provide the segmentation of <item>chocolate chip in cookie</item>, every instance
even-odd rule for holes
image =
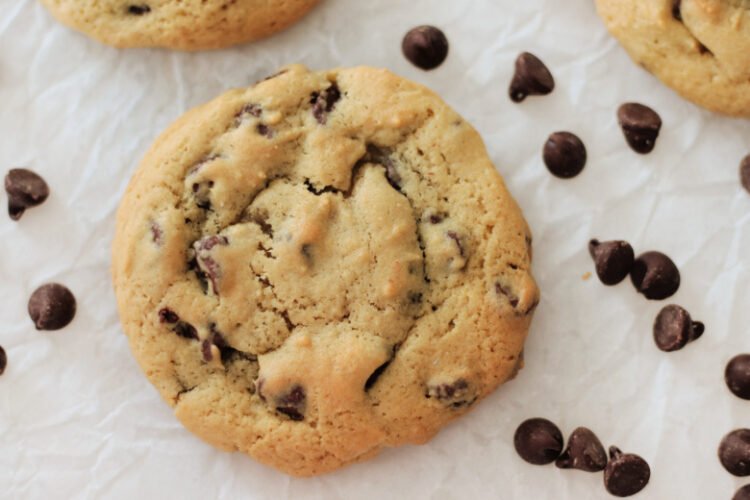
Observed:
[[[677,305],[668,305],[663,308],[656,318],[653,328],[653,334],[656,345],[663,351],[669,352],[681,349],[688,343],[698,339],[704,332],[705,328],[703,323],[693,321],[689,313],[683,308]]]
[[[334,81],[328,88],[320,92],[315,92],[311,95],[312,113],[319,124],[324,125],[326,124],[328,114],[334,110],[337,102],[341,99],[342,95],[340,90],[337,84]]]
[[[459,378],[450,383],[434,383],[428,384],[425,396],[428,398],[434,398],[447,406],[454,408],[459,408],[471,405],[475,401],[475,397],[471,392],[469,382],[463,378]]]
[[[678,268],[670,258],[661,252],[651,251],[641,255],[635,260],[630,274],[632,282],[638,292],[643,294],[648,300],[663,300],[675,294],[679,288],[681,279]]]
[[[569,132],[556,132],[550,135],[543,148],[543,156],[544,162],[550,172],[557,177],[567,179],[577,176],[584,169],[587,159],[587,152],[585,146],[578,136]]]
[[[149,13],[152,10],[148,4],[134,4],[127,7],[127,13],[131,15],[137,16],[141,16]]]
[[[750,155],[747,155],[742,161],[740,167],[740,178],[741,184],[744,188],[744,189],[750,193]]]
[[[76,301],[74,296],[68,288],[60,284],[54,283],[43,285],[35,290],[31,296],[28,303],[28,312],[37,330],[45,330],[50,331],[62,329],[72,321],[76,312]]]
[[[8,212],[11,219],[16,221],[20,219],[27,209],[41,204],[49,197],[49,189],[47,183],[37,174],[27,169],[17,168],[9,171],[5,178],[5,189],[8,195]]]
[[[306,404],[306,393],[303,387],[299,385],[294,385],[287,393],[282,395],[276,399],[276,411],[285,415],[294,421],[300,421],[304,420],[304,416]]]
[[[725,371],[725,380],[726,384],[732,393],[738,397],[746,400],[750,400],[750,354],[739,354],[731,359],[726,366]]]
[[[607,454],[602,444],[598,438],[590,429],[583,427],[577,427],[569,437],[567,447],[557,459],[555,463],[558,468],[566,469],[571,468],[589,472],[597,472],[605,469],[607,462]]]
[[[611,241],[601,242],[593,238],[589,243],[589,252],[594,261],[597,275],[602,283],[609,286],[616,285],[625,279],[629,274],[632,268],[634,260],[634,252],[632,246],[628,243],[624,241]]]
[[[416,66],[424,70],[431,70],[437,68],[444,62],[447,57],[449,49],[449,44],[446,36],[441,30],[433,26],[424,25],[416,27],[409,31],[405,36],[402,42],[402,51],[406,58]]]
[[[563,449],[563,437],[559,429],[555,424],[548,420],[543,418],[532,418],[521,423],[517,429],[514,436],[514,445],[517,452],[524,460],[532,464],[539,465],[545,465],[554,462],[560,455]]]
[[[742,477],[750,475],[750,429],[736,429],[723,437],[718,450],[718,454],[720,462],[729,473],[733,475]]]
[[[621,105],[617,112],[618,120],[626,140],[630,147],[636,152],[640,154],[646,154],[651,152],[654,148],[662,125],[662,121],[660,117],[654,110],[647,106],[637,103],[626,103]]]
[[[634,495],[642,490],[648,483],[650,479],[650,468],[648,464],[644,459],[637,455],[629,453],[623,453],[618,447],[612,446],[609,448],[610,460],[604,471],[604,481],[605,487],[610,494],[619,497],[625,497]]]
[[[536,56],[528,52],[524,52],[517,57],[515,64],[515,72],[509,88],[509,94],[512,101],[519,103],[525,100],[527,96],[538,96],[550,94],[554,89],[555,85],[554,78],[544,63]]]

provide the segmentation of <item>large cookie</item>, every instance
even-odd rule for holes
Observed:
[[[750,0],[597,0],[598,9],[610,31],[620,42],[634,60],[686,98],[713,111],[738,116],[750,116]]]
[[[162,47],[186,50],[214,49],[262,38],[284,29],[298,20],[321,0],[69,0],[40,0],[63,23],[104,43],[119,47]]]
[[[431,91],[380,69],[360,68],[314,73],[296,65],[250,88],[231,91],[183,116],[159,138],[136,172],[119,209],[114,247],[113,276],[122,322],[139,364],[186,427],[220,449],[241,451],[293,475],[312,475],[369,457],[384,447],[424,442],[516,373],[538,292],[530,271],[530,235],[526,223],[495,169],[477,132]]]

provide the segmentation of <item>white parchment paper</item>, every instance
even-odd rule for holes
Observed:
[[[120,51],[96,43],[61,26],[34,0],[0,0],[0,171],[21,165],[42,173],[53,191],[47,204],[29,211],[19,223],[0,215],[0,343],[8,352],[9,366],[0,379],[0,498],[228,499],[382,498],[607,499],[601,475],[532,466],[518,459],[511,444],[515,427],[525,418],[542,415],[558,423],[566,434],[581,424],[594,430],[604,442],[642,455],[652,466],[652,481],[638,499],[728,499],[743,482],[722,470],[715,451],[722,436],[733,428],[750,426],[750,403],[731,396],[723,383],[723,369],[730,356],[750,349],[750,196],[739,187],[738,163],[750,150],[750,123],[713,115],[678,98],[630,61],[597,19],[591,0],[371,0],[329,0],[293,29],[263,42],[216,52],[188,54],[157,50]],[[427,445],[388,450],[375,459],[320,478],[293,480],[244,456],[215,451],[184,430],[139,371],[118,324],[108,273],[114,211],[132,172],[152,140],[180,114],[231,87],[245,86],[292,61],[318,68],[364,64],[386,67],[435,89],[481,132],[496,163],[525,212],[535,234],[535,270],[543,295],[526,350],[526,367],[520,375]],[[627,282],[611,289],[581,275],[594,269],[585,249],[590,237],[628,239],[638,251],[658,249],[672,256],[683,273],[683,286],[673,299],[706,323],[706,335],[682,351],[668,355],[655,349],[650,326],[661,305],[639,298]],[[67,283],[80,301],[74,324],[58,333],[36,333],[27,315],[25,303],[36,286],[49,280]],[[650,104],[663,116],[664,128],[653,155],[638,156],[626,146],[615,119],[616,107],[628,99]],[[566,129],[579,134],[588,147],[589,163],[581,176],[569,182],[553,178],[542,165],[540,150],[549,132]],[[427,74],[410,66],[400,53],[401,36],[412,26],[428,23],[443,27],[452,45],[447,63]],[[515,58],[524,49],[536,53],[549,65],[558,83],[554,94],[515,105],[506,96]]]

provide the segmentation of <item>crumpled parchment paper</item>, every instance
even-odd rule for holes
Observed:
[[[631,62],[597,19],[592,0],[476,0],[460,2],[441,0],[327,0],[298,26],[269,40],[221,51],[189,54],[157,50],[119,51],[96,43],[61,26],[34,0],[2,0],[0,27],[0,161],[3,171],[16,166],[32,167],[48,180],[53,194],[43,206],[29,210],[19,223],[0,215],[0,344],[6,348],[10,364],[0,379],[0,498],[41,498],[215,498],[322,499],[384,498],[607,499],[601,475],[529,465],[517,458],[511,442],[515,428],[525,418],[542,415],[558,423],[566,435],[581,424],[594,430],[603,442],[643,456],[652,465],[652,481],[638,499],[727,499],[744,482],[722,470],[715,452],[724,433],[750,424],[750,404],[731,395],[723,383],[723,369],[730,356],[750,349],[750,196],[738,186],[738,163],[750,150],[750,123],[713,115],[685,102]],[[216,451],[184,430],[145,379],[132,358],[118,323],[109,277],[110,245],[117,202],[140,158],[158,133],[185,111],[235,86],[245,86],[293,61],[315,68],[364,64],[386,67],[435,89],[483,134],[493,159],[526,213],[535,235],[535,273],[543,293],[526,351],[526,368],[509,383],[427,445],[388,450],[375,459],[320,478],[293,480],[244,456]],[[651,337],[651,323],[663,303],[647,303],[627,282],[611,289],[581,275],[594,269],[585,249],[590,237],[628,239],[638,251],[657,249],[671,255],[682,271],[684,285],[673,299],[707,324],[705,336],[682,351],[669,354],[658,351]],[[26,313],[26,300],[37,285],[50,281],[67,283],[80,302],[73,325],[57,333],[36,333]],[[616,122],[616,106],[629,99],[652,105],[665,123],[653,155],[638,156],[627,147]],[[542,165],[541,148],[549,133],[558,130],[575,131],[587,145],[590,160],[581,177],[567,181],[553,178]],[[413,68],[400,54],[401,37],[418,23],[442,26],[452,44],[445,66],[428,73]],[[506,95],[516,55],[531,50],[548,64],[558,83],[553,95],[514,105]]]

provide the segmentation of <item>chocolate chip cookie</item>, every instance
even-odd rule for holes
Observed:
[[[196,50],[220,48],[261,38],[283,30],[305,15],[305,14],[321,0],[279,0],[271,2],[263,0],[41,0],[51,13],[63,23],[104,43],[118,47],[161,47],[185,50]]]
[[[465,412],[520,369],[524,341],[539,294],[530,270],[531,236],[524,219],[489,159],[479,134],[430,90],[385,71],[364,67],[315,73],[295,65],[249,88],[231,91],[183,116],[158,139],[135,174],[119,208],[113,252],[113,278],[123,326],[141,368],[188,429],[218,448],[245,453],[295,476],[319,474],[372,456],[385,447],[426,442],[443,426]]]
[[[729,115],[750,116],[750,8],[750,0],[596,0],[597,7],[609,30],[620,42],[634,60],[686,98],[708,109]]]

